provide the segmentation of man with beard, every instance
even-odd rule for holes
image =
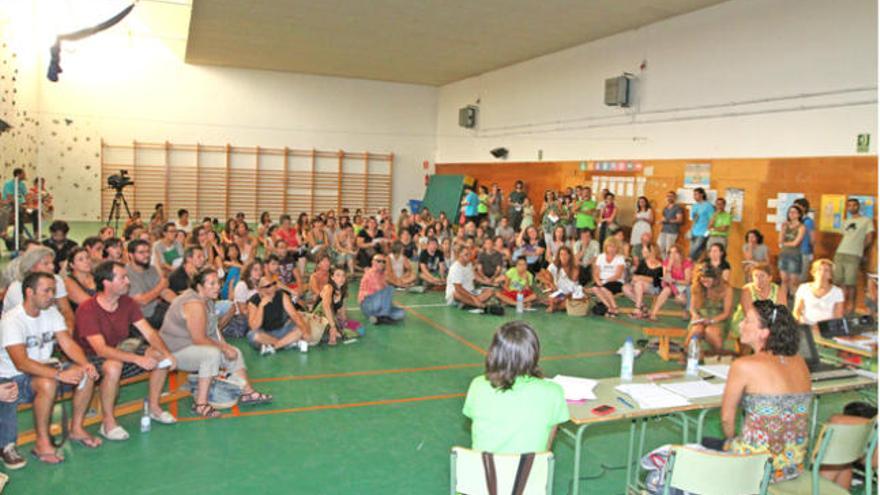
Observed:
[[[129,296],[139,304],[144,317],[153,328],[160,328],[163,322],[165,314],[170,304],[177,295],[168,288],[168,282],[166,278],[162,277],[156,267],[150,264],[151,249],[148,241],[137,239],[129,243],[128,248],[130,263],[125,266],[130,282]]]

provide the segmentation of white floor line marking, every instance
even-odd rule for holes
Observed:
[[[401,305],[410,308],[423,308],[442,307],[449,306],[444,303],[434,303],[432,304],[423,304],[405,305]],[[354,307],[347,307],[346,309],[349,311],[361,311],[359,306]]]

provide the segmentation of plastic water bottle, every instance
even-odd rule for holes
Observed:
[[[699,342],[696,336],[693,336],[688,344],[687,355],[686,376],[693,377],[698,376],[698,370],[700,355],[700,347]]]
[[[522,291],[518,291],[517,293],[516,300],[516,313],[521,315],[524,311],[524,299]]]
[[[140,421],[140,431],[145,434],[151,430],[151,419],[149,413],[149,404],[147,399],[144,399],[144,405],[143,414]]]
[[[634,346],[632,337],[627,337],[627,338],[623,346],[620,375],[620,379],[625,382],[632,381],[633,377],[634,357]]]

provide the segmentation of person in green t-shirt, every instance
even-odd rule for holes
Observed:
[[[495,453],[517,454],[548,451],[551,447],[558,424],[568,421],[570,416],[561,385],[544,379],[538,365],[540,350],[539,340],[534,329],[525,321],[511,321],[501,326],[495,333],[486,358],[485,374],[474,378],[470,385],[462,412],[471,419],[472,446],[474,450]]]
[[[730,213],[726,211],[726,200],[723,198],[718,198],[715,203],[715,212],[710,219],[709,224],[709,238],[706,246],[714,244],[722,244],[726,249],[728,240],[732,217]]]
[[[512,267],[505,272],[504,277],[503,287],[501,291],[496,292],[496,297],[503,303],[513,306],[515,306],[518,293],[523,293],[523,301],[526,308],[530,310],[532,302],[536,300],[537,296],[532,290],[534,280],[534,276],[528,269],[527,256],[520,256],[517,260],[514,267]]]
[[[572,209],[575,213],[575,226],[579,234],[584,230],[590,230],[593,234],[596,226],[595,221],[595,214],[597,205],[596,201],[592,198],[592,191],[590,187],[584,186],[578,199],[574,204]]]

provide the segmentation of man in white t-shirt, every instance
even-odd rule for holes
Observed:
[[[50,443],[49,432],[51,413],[59,386],[68,385],[76,387],[73,398],[73,417],[69,438],[89,448],[101,446],[101,440],[88,434],[84,428],[83,421],[98,375],[95,367],[89,363],[83,351],[68,332],[64,319],[55,306],[55,279],[50,273],[32,271],[23,281],[24,302],[4,315],[0,323],[0,381],[14,382],[18,389],[18,401],[11,403],[0,402],[0,456],[8,469],[18,469],[26,463],[15,448],[17,433],[16,404],[32,402],[36,439],[32,454],[39,460],[48,464],[58,464],[64,460]],[[60,369],[51,363],[56,339],[63,352],[76,364]]]
[[[488,302],[494,295],[494,290],[487,288],[478,291],[474,286],[475,272],[472,260],[472,251],[468,249],[460,249],[456,260],[450,268],[447,276],[446,295],[446,302],[450,305],[458,303],[475,308],[473,312],[483,312]]]

